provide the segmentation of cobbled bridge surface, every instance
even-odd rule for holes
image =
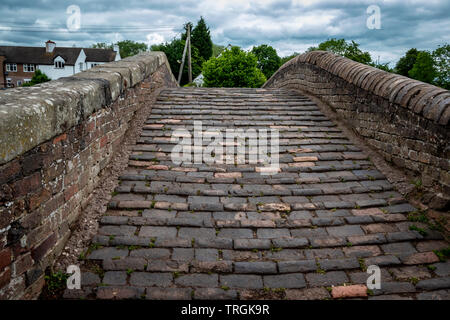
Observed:
[[[99,229],[82,262],[82,290],[66,290],[64,298],[130,299],[320,299],[341,298],[386,299],[450,299],[450,264],[439,259],[435,252],[449,247],[442,234],[423,222],[410,221],[421,214],[379,170],[365,151],[323,110],[321,100],[368,144],[387,160],[410,172],[427,175],[422,180],[435,190],[428,198],[428,206],[443,211],[448,209],[449,166],[448,147],[449,91],[367,67],[329,53],[319,52],[301,56],[286,64],[260,89],[230,88],[179,88],[172,77],[164,55],[159,53],[141,55],[34,88],[28,88],[30,96],[17,99],[26,90],[20,89],[2,92],[0,112],[8,107],[9,125],[2,121],[2,147],[0,177],[2,185],[0,220],[0,298],[35,298],[43,284],[43,273],[58,257],[83,209],[92,200],[89,196],[99,182],[98,174],[106,167],[120,145],[135,112],[151,102],[151,109],[132,148],[126,168],[120,173],[111,197],[99,222]],[[194,121],[201,121],[204,133],[217,128],[225,136],[226,129],[276,129],[279,133],[279,171],[264,175],[259,164],[174,164],[170,155],[176,142],[170,138],[179,128],[193,132]],[[367,289],[368,269],[372,264],[381,268],[381,289]],[[35,104],[22,113],[12,106],[28,103],[35,96]],[[39,136],[30,142],[27,138],[31,129]],[[17,124],[10,119],[19,119],[21,129],[11,133]]]

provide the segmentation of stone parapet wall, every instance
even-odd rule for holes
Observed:
[[[285,64],[266,82],[264,88],[282,88],[298,90],[315,96],[331,107],[336,113],[343,120],[389,161],[420,176],[424,187],[435,186],[438,191],[428,196],[427,202],[437,209],[448,209],[450,190],[450,132],[449,128],[450,110],[450,91],[435,86],[377,69],[328,52],[316,51],[298,56]]]
[[[82,209],[90,200],[90,194],[99,182],[99,174],[106,166],[119,146],[136,111],[148,102],[150,96],[159,88],[177,86],[164,53],[158,52],[148,52],[116,62],[105,64],[69,77],[32,87],[6,90],[0,93],[0,299],[35,298],[42,288],[45,269],[52,265],[70,235],[70,229],[76,221]]]

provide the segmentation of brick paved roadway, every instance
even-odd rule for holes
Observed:
[[[409,299],[450,298],[450,264],[441,262],[433,252],[448,246],[439,233],[428,228],[426,224],[408,221],[408,214],[417,210],[401,197],[361,150],[350,142],[334,124],[308,99],[288,91],[255,89],[193,89],[181,88],[163,91],[154,106],[109,206],[88,254],[86,267],[92,271],[83,273],[83,293],[100,299],[123,298],[171,299],[239,299],[257,298],[318,299],[365,296],[367,292],[365,285],[368,275],[364,270],[368,265],[379,265],[382,270],[382,289],[370,291],[368,298]],[[277,128],[280,132],[280,174],[264,177],[251,165],[173,165],[170,156],[172,131],[182,128],[192,130],[193,120],[202,120],[204,130],[209,127],[234,128]],[[421,231],[409,230],[412,224]]]

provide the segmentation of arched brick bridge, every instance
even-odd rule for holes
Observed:
[[[450,91],[375,69],[326,52],[304,54],[288,62],[260,89],[214,88],[178,88],[164,54],[152,52],[94,68],[71,77],[33,87],[8,90],[0,94],[0,299],[36,298],[43,285],[44,273],[57,259],[87,206],[95,200],[93,194],[117,156],[137,114],[144,110],[146,119],[119,176],[110,187],[111,197],[103,207],[98,230],[79,263],[82,270],[82,290],[66,290],[64,298],[133,299],[318,299],[341,298],[396,299],[450,299],[450,265],[440,251],[450,246],[437,226],[428,222],[417,204],[413,205],[405,199],[405,190],[411,190],[410,182],[395,175],[399,168],[419,178],[415,188],[422,192],[422,202],[429,208],[444,211],[449,209],[449,145]],[[279,133],[279,170],[268,172],[260,164],[238,163],[233,157],[228,164],[173,163],[171,156],[175,143],[170,137],[180,129],[193,130],[194,121],[202,121],[203,135],[215,128],[224,134],[227,129],[276,129]],[[377,264],[381,269],[381,289],[368,290],[366,267]],[[396,167],[392,172],[381,158]]]

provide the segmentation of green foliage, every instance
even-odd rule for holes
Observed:
[[[126,40],[117,42],[119,49],[120,55],[122,59],[131,56],[139,54],[140,52],[144,52],[148,50],[148,48],[147,44],[143,43],[136,42],[131,40]],[[103,42],[102,42],[92,45],[92,48],[109,49],[113,49],[113,44],[107,44]]]
[[[224,46],[213,44],[212,50],[213,52],[212,56],[217,57],[222,53],[225,48],[225,46]]]
[[[44,277],[45,280],[46,290],[50,294],[56,294],[60,291],[65,289],[66,287],[67,279],[69,278],[69,274],[58,271],[58,272],[49,274]]]
[[[450,257],[450,247],[447,247],[447,248],[440,250],[435,250],[433,251],[438,257],[441,262],[446,262]]]
[[[171,41],[173,42],[162,44],[150,46],[152,51],[163,51],[166,55],[170,65],[172,71],[176,79],[178,79],[179,70],[181,66],[181,61],[184,48],[185,44],[185,40],[179,39],[175,39]],[[191,50],[192,68],[192,73],[194,79],[201,73],[204,60],[202,57],[200,57],[198,49],[192,46]],[[181,85],[184,85],[188,83],[188,64],[186,59],[182,74]]]
[[[21,86],[25,87],[34,86],[34,85],[50,81],[51,79],[44,73],[41,70],[37,69],[34,74],[32,78],[29,82],[23,83],[23,85]]]
[[[101,43],[97,43],[92,45],[92,48],[105,49],[113,49],[113,45],[111,44],[107,45],[109,44],[102,42]]]
[[[442,46],[440,46],[435,50],[434,50],[432,54],[434,59],[434,63],[437,74],[435,81],[436,85],[446,89],[450,90],[450,44],[446,44]]]
[[[194,28],[192,23],[188,22],[184,24],[184,32],[181,36],[181,39],[173,39],[170,43],[168,42],[161,44],[151,46],[151,51],[161,51],[165,53],[167,57],[173,73],[176,79],[178,79],[179,70],[180,70],[183,53],[187,37],[187,31],[188,25],[191,29],[191,54],[192,76],[194,80],[202,71],[203,63],[213,55],[213,48],[214,46],[211,39],[210,32],[206,24],[205,20],[201,17],[196,26]],[[188,84],[188,60],[186,56],[182,74],[181,83],[182,86]],[[217,46],[215,50],[219,50],[224,47]]]
[[[291,55],[284,57],[281,58],[281,61],[280,65],[282,65],[299,55],[300,54],[296,52]]]
[[[409,213],[407,217],[409,221],[414,222],[428,223],[429,221],[428,217],[426,216],[425,212],[421,211],[417,211]]]
[[[213,44],[211,38],[209,29],[206,24],[206,23],[202,16],[193,30],[192,29],[191,41],[193,46],[198,49],[200,58],[201,56],[206,62],[213,54]]]
[[[246,52],[237,47],[233,47],[224,51],[220,57],[212,57],[211,59],[204,63],[203,69],[204,81],[204,86],[209,87],[251,87],[253,88],[260,87],[265,83],[266,78],[262,72],[257,66],[257,59],[255,55],[250,52]]]
[[[409,77],[421,81],[429,83],[433,83],[433,82],[437,75],[437,72],[434,66],[434,61],[432,55],[428,52],[422,51],[418,53],[416,61],[412,69],[408,73]]]
[[[398,62],[395,68],[395,72],[398,74],[405,76],[409,76],[409,72],[413,67],[417,59],[418,54],[419,52],[417,49],[413,48],[406,52],[406,53]]]
[[[351,42],[346,42],[345,39],[337,39],[333,38],[321,43],[318,47],[312,47],[307,50],[310,51],[314,51],[318,50],[325,51],[329,51],[348,58],[357,62],[368,64],[372,62],[372,59],[369,52],[364,52],[359,48],[359,44],[352,40]]]
[[[413,231],[417,231],[420,235],[425,236],[428,234],[425,229],[417,227],[416,225],[410,225],[409,228],[409,230]]]
[[[375,62],[371,62],[367,64],[371,66],[387,72],[394,72],[394,70],[393,69],[389,67],[389,63],[381,63]]]
[[[446,44],[439,47],[431,53],[427,51],[420,51],[414,48],[407,51],[405,55],[400,59],[395,68],[395,72],[401,75],[406,76],[421,81],[436,85],[446,89],[450,89],[450,44]]]
[[[263,72],[267,79],[271,77],[278,69],[281,65],[281,59],[274,48],[265,44],[258,46],[253,48],[251,52],[257,57],[257,64],[259,69]]]
[[[126,40],[117,42],[119,49],[120,55],[122,59],[131,56],[139,54],[140,52],[144,52],[148,50],[148,48],[147,44],[143,43],[139,43],[134,41],[129,40]]]

